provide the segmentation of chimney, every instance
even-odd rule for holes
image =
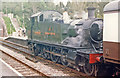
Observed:
[[[95,18],[95,9],[97,9],[93,7],[89,7],[87,8],[88,12],[88,17],[89,19],[94,18]]]

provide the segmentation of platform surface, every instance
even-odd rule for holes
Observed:
[[[4,76],[19,76],[18,72],[17,72],[12,68],[10,67],[12,66],[10,66],[2,60],[1,59],[0,57],[0,78]]]

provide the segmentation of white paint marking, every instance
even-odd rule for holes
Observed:
[[[19,76],[23,76],[23,75],[14,69],[4,61],[0,58],[0,61],[6,65],[8,67]]]

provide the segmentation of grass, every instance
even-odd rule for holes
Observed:
[[[23,23],[23,18],[18,16],[16,16],[16,18],[20,26],[21,28]]]
[[[8,34],[13,34],[11,33],[15,32],[15,28],[13,26],[9,17],[4,16],[3,18],[7,27],[7,30]]]

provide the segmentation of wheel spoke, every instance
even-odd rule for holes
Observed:
[[[68,66],[68,60],[67,62],[66,57],[61,56],[61,62],[64,66]]]
[[[84,72],[88,75],[90,75],[88,76],[94,75],[95,67],[94,65],[89,64],[89,62],[90,61],[86,60],[85,65],[83,67]]]
[[[51,60],[54,62],[58,62],[59,57],[52,54],[49,56],[51,56]]]

